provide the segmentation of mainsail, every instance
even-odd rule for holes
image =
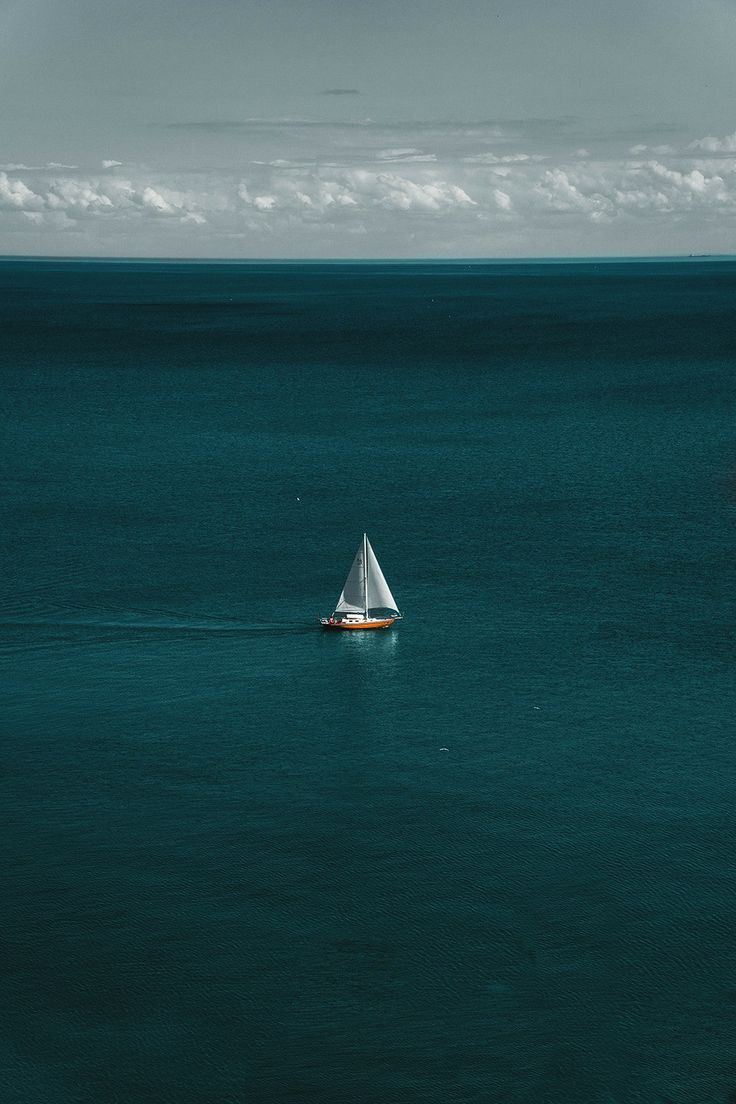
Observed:
[[[398,607],[366,535],[357,552],[335,609],[336,613],[362,613],[366,615],[370,609],[390,610],[398,614]]]
[[[350,570],[334,612],[356,612],[365,613],[365,592],[364,547],[362,542]]]
[[[398,613],[398,606],[387,583],[370,543],[366,536],[365,541],[367,556],[367,601],[368,609],[386,609]]]

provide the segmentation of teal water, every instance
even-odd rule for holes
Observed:
[[[3,682],[2,1039],[2,1101],[14,1104],[717,1104],[736,1101],[735,779],[736,261],[534,265],[156,265],[0,262],[3,464],[0,473],[0,673]],[[390,634],[321,635],[315,619],[331,611],[364,528],[406,615]]]

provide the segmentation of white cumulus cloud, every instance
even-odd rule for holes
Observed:
[[[575,240],[577,253],[608,243],[609,251],[638,252],[645,240],[652,251],[677,252],[671,243],[677,227],[693,228],[685,251],[699,251],[707,238],[710,248],[736,252],[736,157],[736,136],[700,138],[677,152],[664,143],[638,144],[615,156],[596,158],[585,149],[541,153],[527,133],[514,144],[485,132],[476,138],[463,132],[453,149],[448,138],[431,131],[431,142],[440,154],[423,154],[421,144],[428,134],[417,129],[381,144],[359,132],[355,149],[327,149],[327,156],[285,156],[246,161],[238,170],[206,169],[189,173],[168,173],[100,158],[97,172],[10,164],[0,168],[0,233],[10,234],[9,245],[35,234],[38,252],[59,233],[74,230],[77,241],[103,242],[108,252],[125,251],[138,240],[142,252],[175,241],[183,254],[224,255],[240,243],[254,255],[340,255],[358,249],[417,255],[417,242],[436,255],[485,251],[492,256],[503,239],[507,253],[561,252],[561,243]],[[278,152],[293,154],[288,144]]]
[[[694,150],[700,150],[707,153],[726,153],[724,154],[736,153],[736,131],[733,134],[720,138],[713,136],[707,136],[701,139],[698,139],[690,143],[689,149]]]
[[[175,214],[179,205],[171,202],[167,199],[158,191],[150,186],[146,186],[141,193],[141,201],[143,205],[158,214],[163,215],[170,215]]]
[[[559,212],[581,213],[596,221],[610,218],[614,212],[614,205],[610,197],[606,193],[605,181],[560,168],[555,168],[544,172],[536,187],[539,194],[550,208]]]
[[[53,181],[45,195],[46,205],[50,210],[60,210],[85,212],[90,210],[101,211],[112,211],[115,206],[111,197],[98,189],[95,185],[89,182],[66,178]]]
[[[0,175],[0,207],[29,211],[43,207],[43,199],[35,193],[20,179],[11,179],[4,170]]]

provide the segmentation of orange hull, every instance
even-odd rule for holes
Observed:
[[[389,628],[397,618],[387,618],[385,619],[378,619],[365,622],[336,622],[332,623],[326,622],[322,622],[322,627],[327,630],[337,630],[341,631],[352,630],[385,629]]]

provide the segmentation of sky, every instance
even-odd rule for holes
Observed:
[[[268,258],[621,256],[736,253],[736,0],[402,0],[0,0],[0,255]]]

